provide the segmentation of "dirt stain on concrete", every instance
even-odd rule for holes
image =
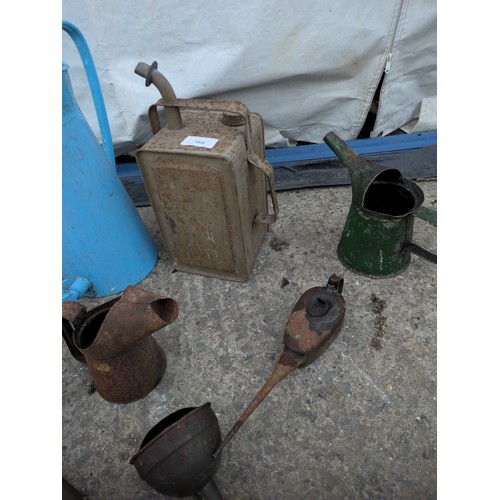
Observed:
[[[382,313],[386,306],[386,301],[380,298],[373,293],[371,296],[371,310],[375,315],[374,320],[375,332],[375,336],[371,338],[370,346],[379,351],[382,347],[381,338],[384,336],[387,319]]]

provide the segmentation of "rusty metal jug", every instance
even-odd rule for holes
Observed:
[[[262,119],[258,114],[250,112],[245,105],[237,101],[197,99],[178,99],[168,81],[157,69],[156,61],[151,65],[140,62],[134,72],[146,79],[146,87],[153,82],[163,97],[148,110],[153,138],[136,152],[137,162],[167,250],[175,268],[181,271],[242,282],[247,280],[269,225],[275,222],[279,211],[272,166],[264,159],[264,140]],[[268,213],[266,178],[269,183],[274,213]],[[162,129],[157,107],[165,108],[167,124]]]
[[[223,449],[264,399],[276,385],[297,368],[303,368],[309,365],[321,356],[330,346],[340,333],[345,315],[345,300],[342,294],[344,279],[332,273],[326,286],[310,288],[300,296],[291,313],[285,329],[283,350],[275,365],[273,372],[260,390],[243,412],[214,454],[216,458]]]
[[[129,462],[134,466],[142,479],[155,489],[161,493],[175,497],[195,496],[199,498],[210,500],[223,500],[213,478],[219,468],[221,457],[214,458],[212,454],[221,441],[221,434],[218,420],[208,402],[198,407],[183,408],[169,415],[156,424],[146,435],[138,451]]]
[[[340,261],[349,269],[359,274],[375,278],[389,277],[397,275],[406,269],[413,253],[432,262],[437,263],[437,255],[419,246],[412,241],[413,236],[414,218],[417,217],[437,227],[437,211],[427,207],[423,207],[424,195],[420,187],[415,183],[403,177],[400,171],[371,161],[359,156],[332,131],[324,137],[324,141],[349,170],[352,188],[352,201],[337,250]]]
[[[83,357],[92,377],[96,390],[105,400],[115,403],[129,403],[142,398],[155,388],[162,378],[166,367],[166,357],[162,348],[151,334],[173,322],[178,317],[178,304],[174,299],[162,297],[134,286],[128,286],[120,297],[111,300],[87,312],[82,305],[70,302],[63,303],[63,337],[65,324],[70,323],[74,328],[72,341],[73,347],[66,341],[71,351],[76,347]]]

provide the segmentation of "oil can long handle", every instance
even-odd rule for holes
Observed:
[[[212,455],[214,458],[218,456],[222,450],[234,436],[240,428],[275,386],[292,371],[301,364],[302,359],[298,359],[295,353],[284,351],[281,355],[271,375],[263,386],[241,415],[230,431],[226,436],[219,447]]]

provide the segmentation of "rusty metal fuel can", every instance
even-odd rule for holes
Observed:
[[[146,79],[146,86],[152,83],[159,89],[162,98],[150,107],[148,113],[153,137],[136,152],[137,162],[167,250],[175,270],[242,282],[248,279],[269,225],[275,222],[279,212],[272,166],[264,159],[264,139],[262,118],[239,101],[199,99],[178,99],[168,81],[158,70],[156,62],[151,65],[139,63],[134,71]],[[165,108],[167,126],[161,125],[158,107]],[[271,214],[268,208],[268,183],[273,206]]]

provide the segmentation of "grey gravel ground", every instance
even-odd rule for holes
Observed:
[[[226,447],[215,480],[224,499],[246,500],[345,499],[431,499],[437,496],[436,348],[437,266],[415,256],[407,270],[394,278],[375,279],[359,276],[343,267],[335,253],[350,203],[350,186],[278,192],[281,216],[264,241],[251,276],[245,284],[174,271],[161,242],[158,227],[150,206],[138,209],[160,247],[160,257],[153,271],[137,286],[176,299],[181,309],[178,321],[153,334],[167,354],[167,368],[160,385],[142,400],[124,405],[108,403],[91,390],[91,378],[87,367],[72,359],[64,343],[62,347],[62,406],[63,476],[89,499],[120,500],[166,498],[143,481],[129,462],[151,426],[177,409],[211,402],[224,436],[271,372],[282,347],[283,331],[292,307],[303,292],[313,286],[323,286],[332,272],[343,276],[347,310],[343,330],[329,350],[312,365],[294,372],[276,387]],[[416,219],[414,241],[431,250],[437,250],[436,228]],[[419,183],[425,194],[424,205],[437,208],[437,184],[432,181]],[[81,300],[88,309],[111,298]]]

